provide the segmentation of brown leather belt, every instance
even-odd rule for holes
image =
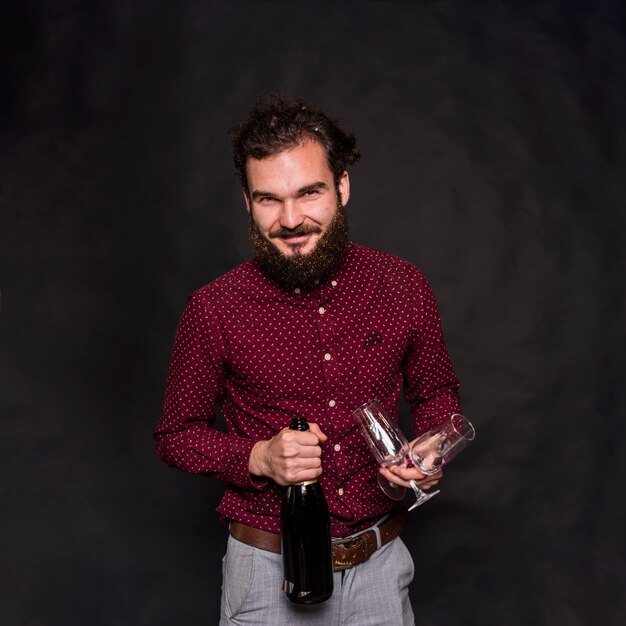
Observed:
[[[376,528],[378,530],[370,529],[349,537],[338,539],[333,539],[332,546],[333,568],[338,571],[350,568],[357,564],[366,561],[380,547],[389,542],[400,534],[404,527],[408,513],[406,509],[399,509],[396,513],[382,521]],[[243,543],[277,554],[281,554],[281,540],[280,535],[252,527],[233,520],[230,525],[230,533],[234,538]],[[377,537],[378,533],[380,537],[380,542]]]

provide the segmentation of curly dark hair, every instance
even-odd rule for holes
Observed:
[[[322,110],[300,99],[288,100],[276,93],[259,94],[247,118],[233,125],[229,131],[236,173],[240,179],[244,190],[248,193],[246,170],[247,157],[262,159],[294,147],[307,138],[317,141],[324,150],[336,185],[348,165],[356,165],[360,158],[354,135],[349,132]]]

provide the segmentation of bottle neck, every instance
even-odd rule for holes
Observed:
[[[303,431],[308,431],[309,427],[308,423],[306,419],[302,417],[295,417],[291,419],[289,428],[292,430]],[[319,481],[315,478],[314,480],[304,481],[300,483],[296,483],[296,485],[301,486],[305,486],[317,483]]]
[[[309,427],[308,423],[306,419],[302,417],[295,417],[291,419],[289,428],[292,430],[303,431],[308,431]]]

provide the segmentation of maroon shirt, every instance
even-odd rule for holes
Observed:
[[[430,421],[459,411],[458,384],[443,337],[437,307],[430,287],[419,270],[404,260],[351,243],[342,269],[312,292],[286,292],[271,284],[252,259],[191,294],[177,330],[166,390],[163,413],[155,433],[157,452],[165,463],[189,472],[206,474],[229,483],[217,510],[223,517],[276,533],[280,525],[281,488],[272,481],[249,475],[248,459],[255,442],[272,437],[298,415],[318,424],[329,439],[322,445],[322,473],[320,481],[328,501],[333,536],[343,537],[368,527],[374,520],[398,506],[381,492],[376,479],[378,467],[353,418],[352,411],[367,400],[379,399],[391,416],[397,417],[399,396],[404,381],[404,396],[410,404],[415,433],[425,431]],[[221,406],[227,433],[213,427],[217,403]]]

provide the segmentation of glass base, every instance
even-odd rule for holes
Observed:
[[[406,493],[406,489],[400,485],[393,483],[389,481],[380,474],[377,476],[379,485],[384,494],[391,499],[399,501],[404,499]]]
[[[411,481],[411,487],[412,487],[416,497],[416,502],[410,506],[408,510],[410,511],[421,505],[433,497],[440,493],[440,490],[435,491],[430,493],[426,493],[418,487],[414,481]]]

